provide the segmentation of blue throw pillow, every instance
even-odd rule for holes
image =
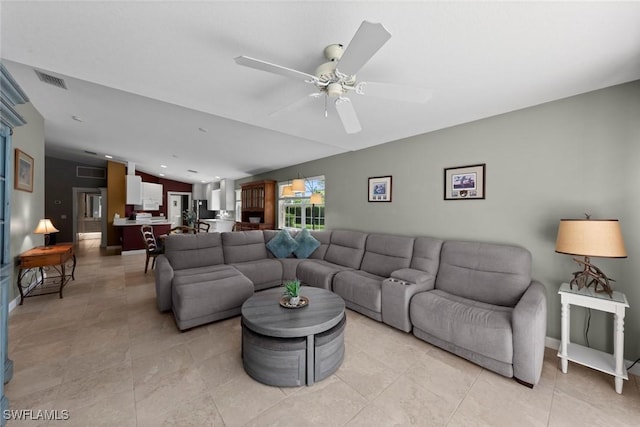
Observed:
[[[296,235],[295,240],[297,243],[297,248],[293,251],[297,258],[308,258],[321,244],[318,240],[311,235],[308,229],[305,228],[300,232]]]
[[[272,254],[278,258],[286,258],[297,248],[298,244],[291,236],[287,230],[283,229],[278,232],[275,237],[270,240],[266,245],[267,248]]]

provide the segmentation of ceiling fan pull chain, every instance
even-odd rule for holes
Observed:
[[[327,101],[327,96],[325,96],[324,99],[324,114],[325,118],[328,118]]]

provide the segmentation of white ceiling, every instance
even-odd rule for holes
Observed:
[[[134,1],[41,2],[1,0],[1,59],[45,119],[46,153],[76,160],[85,150],[99,153],[92,160],[111,153],[118,160],[134,162],[139,170],[187,182],[212,181],[217,177],[238,178],[411,136],[634,80],[640,79],[640,2],[535,2],[263,1],[241,2]],[[393,36],[359,73],[358,80],[395,83],[430,88],[434,96],[426,105],[351,96],[364,131],[347,135],[331,107],[325,120],[322,100],[275,115],[271,113],[313,91],[312,85],[234,64],[233,57],[246,55],[310,73],[323,61],[322,50],[330,43],[348,43],[363,20],[382,23]],[[67,91],[38,81],[34,68],[65,79]]]

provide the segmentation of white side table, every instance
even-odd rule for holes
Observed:
[[[629,306],[626,296],[622,293],[614,291],[612,297],[605,293],[595,293],[591,287],[578,290],[576,285],[571,289],[569,284],[563,283],[558,292],[561,297],[561,345],[557,356],[561,358],[562,372],[566,374],[569,360],[600,371],[615,376],[615,389],[617,393],[622,394],[623,380],[629,380],[623,358],[624,346],[624,323],[625,309]],[[571,304],[584,307],[590,308],[614,314],[614,355],[570,342],[570,308]]]

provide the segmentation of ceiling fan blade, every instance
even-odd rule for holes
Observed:
[[[432,97],[432,91],[424,88],[403,85],[373,82],[361,82],[356,87],[356,93],[362,95],[400,101],[418,103],[425,103]]]
[[[276,116],[282,113],[294,110],[302,107],[312,100],[319,98],[323,94],[319,92],[317,93],[313,93],[309,94],[304,97],[293,102],[277,110],[270,113],[269,116]]]
[[[234,59],[237,64],[252,68],[277,74],[297,79],[301,79],[308,82],[318,81],[316,77],[310,74],[299,71],[257,59],[245,56],[239,56]]]
[[[351,102],[348,98],[343,98],[341,97],[336,100],[335,104],[338,115],[342,122],[344,128],[347,134],[352,134],[360,132],[362,129],[354,108]]]
[[[348,75],[353,75],[357,73],[384,44],[390,39],[391,35],[382,24],[363,21],[353,38],[344,52],[337,65],[337,69],[342,73]]]

